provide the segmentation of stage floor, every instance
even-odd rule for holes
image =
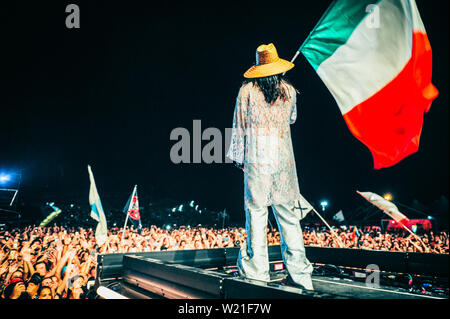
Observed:
[[[247,289],[252,289],[251,286],[257,287],[265,289],[270,288],[271,291],[287,292],[291,294],[280,298],[295,298],[306,295],[309,298],[334,299],[419,299],[423,300],[440,299],[449,299],[445,295],[431,294],[421,294],[415,293],[403,288],[384,285],[374,286],[369,286],[363,281],[358,281],[346,278],[341,278],[333,276],[316,275],[312,275],[313,286],[315,290],[313,294],[298,288],[287,286],[281,283],[282,279],[288,274],[286,270],[271,271],[271,278],[270,282],[261,282],[244,278],[238,276],[236,267],[229,266],[223,269],[201,269],[206,274],[223,278],[235,279],[248,284]],[[168,297],[165,293],[161,294],[157,293],[160,289],[162,292],[172,289],[163,282],[155,283],[151,289],[141,284],[137,280],[134,284],[129,280],[117,280],[102,284],[111,289],[128,298],[135,299],[173,299],[173,297]],[[184,297],[174,297],[177,299]],[[228,296],[227,299],[234,297]],[[196,286],[190,286],[192,289]]]
[[[337,298],[364,299],[448,299],[444,296],[440,296],[436,294],[427,294],[429,295],[413,293],[405,289],[398,287],[394,287],[383,285],[374,286],[368,285],[364,282],[354,280],[346,278],[341,278],[332,276],[314,275],[313,273],[312,277],[313,285],[316,292],[326,294]],[[274,286],[285,286],[280,282],[288,275],[286,270],[270,271],[271,283]],[[221,271],[214,269],[207,270],[209,271],[234,278],[237,273],[236,267],[232,266]],[[298,289],[298,293],[302,293],[302,289]],[[276,261],[275,263],[279,264],[283,261]]]
[[[287,274],[279,252],[279,247],[269,247],[271,278],[270,282],[266,282],[239,277],[236,266],[238,248],[122,254],[112,254],[102,255],[99,261],[97,285],[109,288],[129,298],[140,299],[240,299],[244,298],[279,299],[426,299],[448,299],[448,276],[437,277],[426,274],[414,274],[410,272],[396,272],[389,268],[387,260],[392,257],[390,253],[349,251],[322,249],[310,259],[314,267],[312,276],[314,293],[297,288],[284,285],[280,282]],[[417,269],[429,272],[425,267],[431,258],[435,261],[436,256],[412,256],[405,254],[398,256],[405,259],[410,270]],[[372,271],[360,266],[370,264],[375,256],[385,266],[378,271]],[[343,252],[356,257],[364,253],[364,259],[350,258],[342,259]],[[372,280],[376,275],[378,279],[376,286]],[[326,263],[312,261],[320,259]],[[330,259],[336,263],[330,264]],[[401,270],[405,267],[396,267]]]

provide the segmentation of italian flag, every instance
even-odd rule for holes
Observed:
[[[414,0],[337,0],[332,3],[299,50],[314,68],[335,99],[350,130],[356,138],[369,148],[373,156],[375,169],[392,166],[411,154],[418,151],[424,113],[428,112],[432,102],[438,95],[437,89],[431,84],[432,70],[432,50],[423,24]]]

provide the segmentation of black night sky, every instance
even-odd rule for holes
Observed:
[[[164,198],[195,200],[212,209],[227,209],[235,221],[243,221],[243,174],[231,164],[172,164],[169,155],[172,144],[168,136],[174,128],[185,127],[192,133],[193,120],[202,120],[202,128],[215,127],[222,131],[231,126],[235,100],[244,73],[254,62],[256,46],[274,42],[280,57],[290,60],[328,6],[330,1],[252,2],[248,4],[241,2],[180,3],[173,1],[30,1],[2,2],[0,11],[1,35],[0,170],[23,170],[21,201],[43,201],[53,196],[55,200],[78,195],[87,202],[89,184],[87,164],[92,166],[100,196],[109,193],[119,194],[124,204],[135,183],[139,188],[139,194],[155,201]],[[409,203],[415,199],[426,204],[449,194],[449,118],[448,83],[449,67],[448,1],[416,0],[433,50],[433,82],[440,94],[425,117],[419,152],[390,168],[374,170],[370,151],[350,133],[333,98],[313,69],[301,55],[296,61],[296,67],[287,75],[302,94],[298,97],[299,116],[292,133],[301,193],[318,207],[319,200],[328,199],[331,213],[353,209],[364,201],[355,191],[390,192],[398,202]],[[67,29],[65,7],[71,3],[79,4],[81,14],[81,29]]]

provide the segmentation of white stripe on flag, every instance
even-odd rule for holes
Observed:
[[[320,65],[317,72],[335,99],[343,116],[353,108],[368,99],[380,90],[400,73],[412,56],[412,44],[413,26],[409,0],[383,0],[378,4],[380,21],[378,27],[366,22],[373,18],[368,14],[353,32],[346,44],[338,48],[335,53]]]

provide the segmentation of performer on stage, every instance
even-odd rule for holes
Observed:
[[[297,115],[296,102],[297,91],[281,74],[293,68],[294,64],[286,60],[279,58],[275,46],[272,44],[259,46],[256,51],[256,64],[244,73],[246,79],[240,88],[235,107],[231,143],[227,155],[244,172],[246,225],[247,240],[242,244],[238,258],[237,265],[241,276],[264,281],[270,281],[267,240],[268,206],[272,206],[281,236],[281,247],[283,259],[289,274],[284,283],[296,286],[309,290],[313,290],[311,275],[313,268],[306,257],[300,221],[301,212],[298,206],[300,195],[290,131],[290,124],[294,123]]]

